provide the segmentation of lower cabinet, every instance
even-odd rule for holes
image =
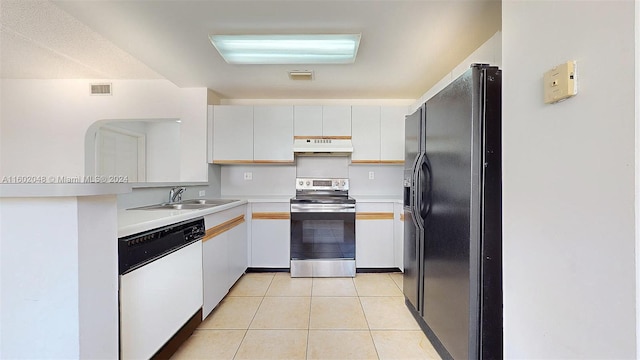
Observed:
[[[396,268],[395,249],[394,210],[394,203],[356,203],[356,267],[361,268]]]
[[[247,235],[247,226],[245,221],[246,205],[242,205],[231,209],[205,216],[205,222],[206,234],[203,240],[203,320],[215,308],[228,292],[231,287],[244,272],[247,267],[248,256]]]
[[[264,203],[251,203],[251,259],[250,266],[257,268],[290,268],[290,203]]]
[[[402,202],[397,202],[399,203],[394,203],[394,252],[395,266],[402,271],[404,271],[404,220],[404,208]]]

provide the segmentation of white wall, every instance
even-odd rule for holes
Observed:
[[[90,125],[96,121],[106,119],[119,119],[182,118],[182,155],[181,181],[206,181],[206,120],[207,88],[181,89],[167,80],[109,80],[113,85],[113,96],[89,96],[89,84],[97,80],[42,80],[1,79],[0,84],[1,103],[0,116],[0,176],[25,176],[30,175],[53,176],[80,176],[85,174],[85,134]]]
[[[100,196],[43,198],[10,198],[0,199],[0,296],[0,321],[2,328],[0,335],[0,359],[24,358],[37,359],[51,358],[70,359],[113,359],[118,357],[118,304],[117,231],[116,196]]]
[[[503,180],[504,330],[505,358],[555,359],[566,358],[616,359],[636,357],[636,296],[634,188],[635,155],[634,142],[634,107],[639,96],[634,87],[634,1],[503,1]],[[579,92],[576,97],[553,105],[543,104],[542,81],[544,71],[568,60],[577,60]]]
[[[412,113],[425,102],[435,95],[467,70],[468,70],[473,63],[485,63],[500,67],[502,66],[502,32],[497,32],[464,60],[451,70],[452,71],[433,86],[410,106],[410,113]]]

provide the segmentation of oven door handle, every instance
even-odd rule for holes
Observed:
[[[311,212],[350,212],[355,213],[355,204],[291,204],[291,213],[302,212],[308,213]]]

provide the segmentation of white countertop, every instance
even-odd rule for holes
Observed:
[[[124,209],[118,210],[118,238],[122,237],[183,221],[215,213],[248,203],[246,200],[239,200],[231,203],[202,209],[174,210],[128,210]]]
[[[88,196],[114,195],[128,193],[132,191],[132,184],[122,183],[103,183],[49,184],[0,184],[0,198],[43,197],[65,197]]]
[[[284,202],[289,203],[291,198],[296,195],[272,195],[260,196],[254,195],[250,196],[242,195],[226,195],[225,193],[224,198],[235,199],[241,199],[251,203],[270,202]]]
[[[352,197],[358,202],[389,202],[398,203],[402,204],[403,200],[401,196],[391,195],[349,195]]]

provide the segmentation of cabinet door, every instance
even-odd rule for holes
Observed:
[[[207,240],[203,244],[203,320],[211,312],[224,297],[229,290],[228,255],[227,233],[223,233]]]
[[[330,137],[337,136],[351,136],[351,106],[323,106],[322,111],[322,135]]]
[[[404,211],[403,204],[399,203],[394,203],[394,266],[400,269],[404,269]]]
[[[294,106],[294,136],[301,137],[309,137],[322,136],[322,115],[323,111],[322,106]]]
[[[351,156],[352,162],[356,163],[361,162],[376,162],[380,160],[380,106],[352,106],[352,142],[354,150]]]
[[[252,208],[251,233],[251,267],[290,268],[290,226],[289,203],[253,203]]]
[[[393,224],[394,212],[393,203],[364,203],[356,205],[356,266],[362,268],[390,268],[395,267],[394,246],[394,222]]]
[[[254,161],[277,162],[293,162],[294,158],[293,149],[293,106],[255,106],[254,109],[253,131],[254,135],[253,156]]]
[[[214,106],[213,127],[213,158],[214,162],[234,162],[253,161],[253,106],[220,105]]]
[[[246,270],[248,265],[248,252],[247,229],[247,223],[245,222],[238,225],[227,232],[228,246],[229,272],[228,284],[229,288],[239,279]]]
[[[381,108],[380,120],[381,122],[381,129],[380,134],[381,148],[380,152],[382,161],[395,161],[404,163],[405,118],[408,108],[405,106],[386,106]]]

